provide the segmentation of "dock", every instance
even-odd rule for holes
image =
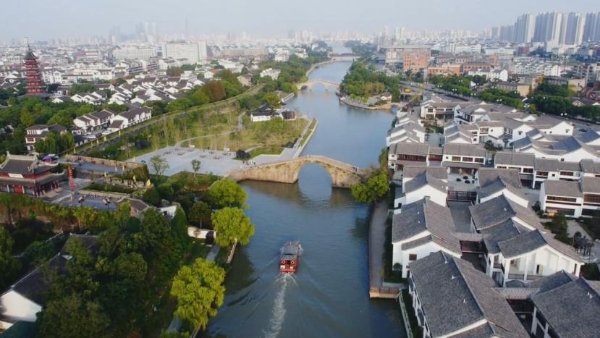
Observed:
[[[385,202],[377,202],[373,208],[370,222],[368,251],[369,253],[369,298],[397,299],[401,290],[404,286],[400,284],[385,283],[383,279],[384,275],[384,265],[383,258],[385,241],[386,219],[387,221],[388,208]]]

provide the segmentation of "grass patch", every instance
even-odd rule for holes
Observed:
[[[391,219],[388,218],[386,221],[386,225],[385,238],[383,259],[384,263],[384,281],[392,283],[403,283],[407,281],[402,277],[402,271],[394,271],[392,266],[393,252],[393,246],[391,242],[392,234],[392,230]]]
[[[402,292],[402,296],[407,313],[412,333],[415,338],[422,338],[422,331],[418,323],[412,303],[412,298],[409,293],[408,289],[404,289]]]
[[[110,192],[121,193],[129,194],[134,193],[135,189],[127,187],[113,185],[100,183],[94,183],[85,188],[87,190],[106,192]]]
[[[302,145],[300,146],[304,146],[315,129],[317,124],[317,120],[315,119],[313,119],[307,131],[304,135],[300,144]]]
[[[183,183],[185,190],[190,191],[202,191],[206,190],[215,182],[221,179],[221,178],[215,175],[209,174],[196,174],[185,171],[183,171],[171,176],[167,179],[167,183],[172,184],[178,184]]]
[[[260,155],[277,155],[281,154],[284,149],[283,147],[277,146],[273,146],[269,147],[261,147],[253,149],[249,154],[251,158],[253,158]]]

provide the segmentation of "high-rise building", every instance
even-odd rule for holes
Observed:
[[[600,12],[596,13],[589,13],[586,15],[584,32],[583,35],[583,41],[588,42],[595,42],[600,41]]]
[[[536,18],[531,14],[523,14],[522,16],[518,17],[516,22],[514,32],[515,30],[515,37],[514,42],[519,43],[530,43],[532,40],[534,35],[535,29]]]
[[[545,12],[537,15],[535,21],[535,30],[533,40],[533,42],[557,42],[560,40],[560,36],[563,14],[555,12]]]
[[[579,13],[569,13],[563,15],[560,33],[559,43],[569,45],[579,45],[583,41],[583,37],[586,17]]]
[[[163,44],[162,50],[164,58],[170,57],[174,59],[187,59],[190,64],[195,64],[207,60],[207,52],[206,43],[204,42],[186,43],[188,42],[171,42]]]
[[[35,95],[40,94],[44,92],[44,88],[42,84],[41,75],[39,67],[36,56],[35,56],[32,51],[29,47],[25,57],[26,80],[26,84],[27,94],[31,94]]]

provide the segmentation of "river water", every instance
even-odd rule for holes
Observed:
[[[349,190],[331,189],[331,180],[324,168],[310,163],[301,169],[298,183],[293,185],[261,182],[242,182],[248,194],[248,214],[257,230],[249,245],[241,249],[234,258],[226,283],[227,295],[218,315],[209,322],[208,335],[213,338],[296,337],[405,337],[403,325],[397,302],[389,300],[370,300],[368,296],[368,208],[353,201]],[[319,84],[310,91],[302,92],[287,105],[318,119],[319,125],[303,154],[323,155],[362,167],[376,163],[379,152],[385,146],[384,137],[394,117],[388,112],[364,111],[339,104],[334,92],[328,92]],[[278,269],[279,248],[288,240],[300,240],[304,249],[297,276],[280,276]],[[350,65],[348,61],[321,66],[310,75],[310,79],[321,79],[340,82]]]

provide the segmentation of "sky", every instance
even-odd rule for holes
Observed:
[[[0,40],[18,39],[25,37],[36,40],[90,36],[106,36],[113,26],[119,26],[122,33],[133,32],[136,22],[155,21],[161,33],[174,34],[185,32],[185,20],[188,20],[189,34],[197,35],[246,32],[251,35],[273,36],[286,34],[290,30],[307,30],[315,32],[350,31],[369,33],[380,31],[387,25],[392,31],[394,27],[404,27],[409,30],[423,30],[467,29],[478,31],[496,26],[514,23],[518,15],[525,13],[535,13],[548,11],[571,12],[583,12],[600,11],[598,0],[547,0],[539,1],[517,0],[413,0],[299,0],[295,1],[275,0],[125,0],[24,0],[20,1],[3,1]]]

